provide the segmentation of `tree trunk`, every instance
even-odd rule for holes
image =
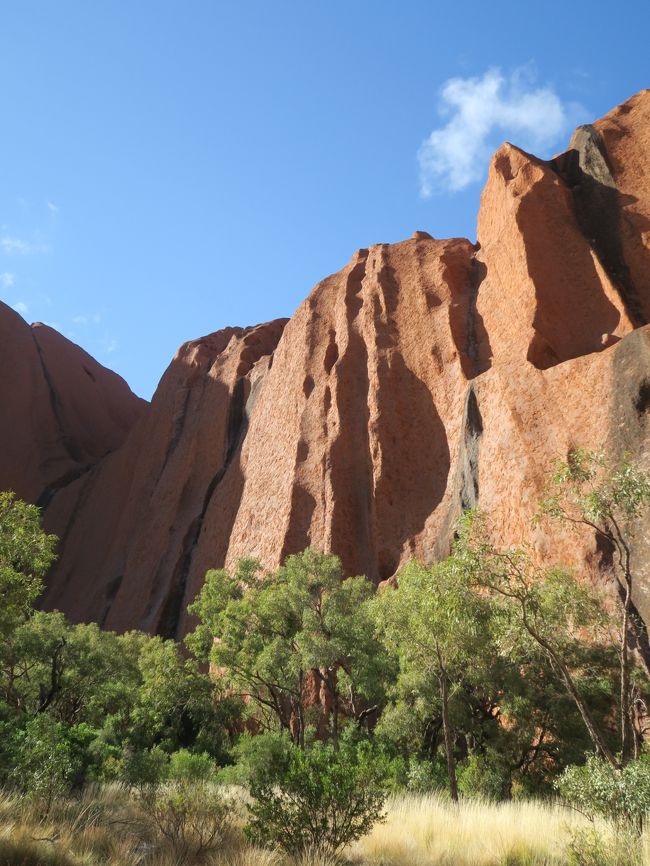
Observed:
[[[631,724],[630,699],[630,666],[628,642],[630,594],[630,588],[628,583],[624,606],[622,628],[620,656],[620,701],[621,723],[621,762],[624,766],[629,762],[633,748]]]
[[[620,770],[620,764],[606,743],[594,720],[584,699],[575,685],[567,666],[550,644],[529,624],[527,617],[524,612],[523,623],[528,632],[546,652],[552,662],[559,671],[566,688],[576,705],[596,749],[610,764],[615,770]]]
[[[303,699],[304,677],[304,672],[300,669],[299,676],[299,695],[297,711],[298,719],[298,745],[303,751],[305,747],[304,732],[304,722]]]
[[[332,736],[333,746],[335,751],[339,751],[339,698],[338,689],[336,684],[337,680],[337,672],[329,670],[328,673],[328,686],[332,702]]]
[[[452,801],[458,802],[458,792],[455,761],[453,751],[453,738],[449,716],[448,699],[449,701],[448,688],[448,680],[445,672],[439,674],[439,680],[442,711],[443,731],[445,746],[450,793]]]

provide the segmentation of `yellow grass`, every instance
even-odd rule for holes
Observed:
[[[394,798],[387,806],[387,821],[376,826],[369,835],[352,847],[348,855],[354,863],[365,866],[563,866],[567,861],[567,850],[572,834],[581,828],[592,829],[592,825],[585,819],[561,806],[531,800],[500,803],[465,801],[456,807],[447,799],[433,795],[423,796],[405,795]],[[607,827],[601,825],[598,830],[607,836],[610,832]]]
[[[468,800],[455,807],[447,800],[434,796],[405,795],[393,798],[387,805],[387,820],[344,852],[345,859],[356,866],[567,866],[567,848],[573,833],[592,826],[580,816],[557,805],[528,801],[494,804]],[[41,820],[32,806],[12,796],[0,794],[0,866],[178,866],[178,859],[155,834],[141,806],[116,785],[89,790],[81,800],[56,803],[45,820]],[[186,866],[333,866],[333,862],[314,853],[305,855],[297,864],[276,852],[249,847],[241,836],[241,816],[234,834],[222,848],[200,859],[188,858]],[[650,866],[650,847],[646,838],[644,866]],[[627,866],[628,860],[622,859],[614,866]],[[611,833],[604,825],[598,829],[605,834]]]

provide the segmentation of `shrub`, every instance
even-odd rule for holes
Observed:
[[[509,774],[503,760],[499,755],[492,753],[485,754],[470,754],[459,772],[459,788],[465,797],[476,797],[498,801],[507,798],[509,791]]]
[[[407,781],[407,789],[412,792],[421,794],[435,792],[440,792],[446,789],[447,779],[446,769],[440,761],[434,762],[425,760],[421,761],[411,758],[409,762]]]
[[[254,736],[248,733],[242,735],[233,750],[236,764],[219,769],[218,780],[223,784],[231,784],[249,786],[253,779],[261,779],[281,767],[286,767],[291,753],[292,745],[287,733],[265,732]]]
[[[574,831],[568,850],[568,857],[567,866],[642,866],[642,851],[637,838],[630,838],[628,834],[619,831],[610,838],[605,837],[593,828]]]
[[[354,748],[347,746],[336,752],[331,746],[316,744],[309,752],[292,747],[287,762],[263,773],[251,782],[250,791],[253,802],[249,807],[250,820],[246,829],[247,835],[255,843],[279,847],[291,855],[299,855],[309,850],[317,850],[325,855],[335,855],[347,844],[366,834],[383,816],[383,807],[386,796],[385,763],[366,743]]]
[[[618,825],[642,831],[645,818],[650,810],[650,761],[647,756],[630,763],[620,771],[614,770],[609,763],[592,755],[584,765],[568,767],[557,781],[556,785],[560,794],[567,803],[591,818],[602,817]]]
[[[62,796],[68,790],[75,768],[70,745],[66,738],[66,727],[44,714],[40,714],[28,722],[23,730],[18,732],[12,780],[29,798],[37,801],[47,815],[55,798]]]
[[[215,774],[215,765],[213,759],[206,753],[193,753],[186,749],[183,749],[171,754],[168,773],[170,779],[180,782],[206,782],[212,780]]]
[[[168,842],[173,852],[177,864],[185,863],[190,857],[194,858],[221,845],[231,828],[233,811],[216,788],[203,782],[185,782],[173,782],[146,796],[145,803],[152,821],[156,829]]]
[[[146,750],[134,750],[126,747],[122,756],[116,763],[114,770],[117,779],[130,787],[136,788],[142,791],[157,785],[167,777],[169,765],[169,757],[159,746]]]

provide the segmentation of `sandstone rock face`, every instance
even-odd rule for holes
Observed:
[[[163,377],[147,411],[141,416],[122,447],[53,497],[46,511],[47,526],[62,538],[61,556],[53,572],[45,598],[45,605],[62,608],[75,620],[92,619],[110,628],[122,629],[136,626],[164,634],[177,634],[186,606],[201,585],[192,568],[205,532],[206,513],[213,507],[217,510],[220,532],[215,543],[227,543],[241,493],[240,451],[248,423],[285,320],[249,329],[229,328],[182,346]]]
[[[405,242],[359,250],[345,269],[318,284],[290,321],[224,331],[182,346],[153,398],[118,449],[52,495],[46,509],[47,526],[62,537],[61,557],[50,578],[46,605],[61,607],[75,619],[94,619],[116,630],[137,627],[179,637],[188,629],[185,607],[198,590],[208,567],[232,566],[238,557],[252,554],[270,568],[308,545],[340,554],[347,573],[366,573],[376,581],[387,580],[412,555],[430,561],[446,554],[460,510],[478,504],[492,515],[497,542],[532,541],[541,557],[603,573],[607,566],[593,536],[551,535],[530,525],[551,462],[577,444],[648,461],[650,377],[650,91],[642,92],[591,126],[578,128],[566,153],[544,162],[507,143],[495,153],[481,203],[476,246],[464,239],[436,240],[421,231]],[[650,576],[643,572],[635,601],[643,615],[650,618]],[[650,568],[650,550],[641,531],[636,550],[644,568]]]
[[[101,365],[85,352],[50,327],[37,323],[30,327],[18,314],[0,302],[0,366],[2,409],[0,416],[0,489],[14,490],[19,497],[45,505],[56,489],[62,487],[121,445],[147,404],[132,393],[123,379]]]

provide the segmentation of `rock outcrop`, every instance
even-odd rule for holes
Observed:
[[[116,630],[135,627],[179,637],[188,627],[185,611],[209,567],[231,566],[242,555],[258,556],[268,568],[309,545],[339,554],[348,573],[366,573],[378,582],[390,578],[409,556],[432,560],[446,554],[460,510],[478,504],[492,515],[498,542],[532,541],[541,558],[560,559],[597,572],[607,568],[593,536],[546,535],[530,523],[550,463],[577,444],[648,460],[650,374],[650,91],[642,92],[593,125],[578,128],[566,153],[544,162],[506,143],[494,155],[481,203],[477,245],[465,239],[435,240],[421,231],[405,242],[359,250],[343,270],[318,284],[290,321],[222,331],[183,346],[122,445],[75,477],[69,476],[46,496],[46,523],[62,537],[60,558],[50,578],[45,604],[62,608],[74,619],[94,619]],[[635,601],[643,616],[650,617],[650,576],[643,573]],[[650,550],[641,532],[636,552],[650,569]],[[40,481],[29,488],[32,499],[53,486]]]
[[[57,490],[64,487],[122,444],[137,419],[145,409],[147,403],[134,395],[121,377],[102,366],[88,354],[50,327],[36,322],[31,327],[12,309],[0,302],[0,391],[2,402],[0,417],[0,489],[15,491],[20,498],[46,505]]]
[[[186,606],[199,589],[205,570],[197,571],[196,563],[205,544],[209,519],[219,524],[211,530],[211,563],[223,562],[244,484],[240,452],[251,416],[286,320],[281,320],[254,328],[230,328],[186,344],[179,351],[163,377],[147,411],[139,419],[122,447],[55,495],[46,509],[46,525],[62,538],[60,557],[49,582],[44,604],[64,609],[75,620],[93,619],[109,628],[122,629],[135,626],[171,636],[181,630]]]

